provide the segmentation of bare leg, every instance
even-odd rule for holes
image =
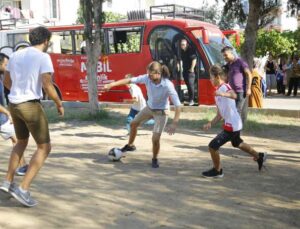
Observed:
[[[26,165],[26,160],[25,162],[24,154],[23,154],[20,160],[19,167]],[[12,142],[13,146],[15,146],[17,142],[17,140],[15,136],[14,136],[10,138]]]
[[[6,177],[6,180],[10,182],[12,182],[13,181],[15,172],[20,163],[21,159],[26,148],[28,143],[28,139],[24,139],[26,140],[17,140],[17,142],[15,146],[13,148],[10,158],[8,170]]]
[[[157,159],[158,153],[159,155],[160,145],[160,140],[161,134],[157,133],[153,133],[152,140],[153,148],[152,146],[153,155],[153,159]]]
[[[259,157],[257,152],[249,145],[248,144],[243,142],[244,143],[241,143],[238,147],[238,148],[247,153],[253,156],[255,158],[253,159],[258,159],[258,157]]]
[[[131,145],[129,146],[133,145],[134,142],[137,134],[137,130],[139,125],[141,124],[133,121],[130,124],[130,134],[129,138],[128,145]]]
[[[32,157],[27,171],[22,182],[21,181],[20,187],[24,190],[28,190],[31,183],[34,178],[37,174],[40,169],[44,163],[49,154],[51,150],[51,144],[49,143],[45,143],[47,144],[39,144],[37,145],[37,149]]]
[[[212,160],[214,165],[214,168],[218,171],[222,170],[221,169],[220,158],[220,154],[219,156],[218,150],[215,150],[209,147],[209,151],[211,155]]]

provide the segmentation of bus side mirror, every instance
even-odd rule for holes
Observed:
[[[202,29],[202,35],[203,43],[205,44],[209,44],[209,37],[208,33],[206,29]]]

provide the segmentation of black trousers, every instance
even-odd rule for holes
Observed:
[[[294,89],[293,95],[295,96],[297,95],[299,80],[299,78],[293,77],[291,77],[289,81],[289,84],[288,91],[287,95],[291,95],[292,89]]]
[[[187,86],[189,98],[189,101],[194,101],[195,93],[195,73],[192,73],[187,71],[183,71],[183,76],[185,83]]]

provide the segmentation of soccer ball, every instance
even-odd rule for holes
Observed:
[[[123,154],[124,153],[120,150],[122,149],[117,148],[112,148],[108,153],[108,158],[112,161],[118,161],[122,158]]]

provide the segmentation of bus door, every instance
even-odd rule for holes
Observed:
[[[178,68],[179,64],[178,51],[178,40],[184,37],[182,32],[174,27],[168,26],[158,26],[153,29],[150,33],[148,40],[149,45],[151,54],[152,55],[152,59],[157,61],[167,66],[169,70],[170,74],[170,80],[172,80],[175,86],[175,88],[181,100],[183,100],[182,86],[182,74]]]
[[[124,78],[126,74],[131,74],[134,76],[145,74],[147,65],[151,61],[150,57],[143,53],[142,45],[144,26],[131,26],[129,27],[119,27],[105,28],[105,38],[107,46],[106,47],[107,59],[109,62],[109,71],[107,74],[109,82],[119,80]],[[131,98],[128,88],[125,86],[120,86],[114,88],[108,92],[102,94],[102,100],[107,101],[122,102],[126,99]],[[145,87],[142,88],[144,95],[145,93]]]
[[[181,49],[180,44],[182,39],[186,39],[191,48],[194,49],[197,57],[197,64],[195,70],[196,79],[195,80],[195,96],[194,101],[199,104],[199,79],[203,76],[205,71],[202,59],[203,59],[197,49],[197,46],[181,31],[173,27],[169,26],[160,26],[153,29],[149,37],[149,42],[152,55],[153,59],[158,61],[164,64],[169,68],[171,75],[171,79],[174,84],[181,101],[187,100],[187,89],[184,82],[182,72],[180,61],[181,57]]]

